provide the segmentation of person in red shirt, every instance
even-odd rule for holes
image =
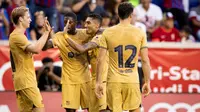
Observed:
[[[152,33],[152,41],[169,42],[179,42],[181,39],[179,35],[179,31],[174,27],[174,17],[172,13],[171,12],[167,12],[165,16],[163,21],[163,25],[157,29]]]

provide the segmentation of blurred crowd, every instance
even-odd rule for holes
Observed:
[[[132,3],[135,7],[135,18],[132,23],[132,24],[144,30],[147,34],[148,41],[159,42],[200,42],[200,0],[0,0],[0,40],[8,40],[10,32],[14,29],[14,27],[10,19],[10,15],[12,10],[16,7],[21,6],[27,6],[30,10],[32,21],[31,26],[25,33],[29,40],[36,40],[40,38],[43,32],[44,17],[48,17],[48,19],[55,32],[62,31],[64,27],[64,13],[72,11],[77,14],[78,22],[77,28],[82,28],[84,25],[84,21],[89,13],[99,13],[103,18],[102,28],[109,27],[118,23],[117,8],[120,3],[128,1]]]

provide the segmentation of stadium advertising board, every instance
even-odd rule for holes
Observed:
[[[200,112],[200,95],[198,94],[152,94],[147,97],[143,99],[143,101],[142,106],[143,104],[142,112]],[[64,112],[64,109],[62,109],[61,104],[61,93],[59,92],[42,92],[43,102],[45,106],[45,110],[48,112]],[[17,112],[16,96],[14,92],[0,92],[0,112]],[[78,110],[77,112],[88,112],[86,111]]]
[[[149,55],[151,63],[152,70],[151,71],[151,86],[153,93],[200,93],[200,57],[200,49],[173,49],[149,48]],[[0,46],[0,58],[1,56],[0,63],[0,91],[13,90],[12,76],[10,64],[9,59],[9,47],[7,46]],[[62,63],[59,59],[59,51],[56,49],[52,49],[45,52],[41,52],[40,54],[34,55],[34,64],[35,68],[42,66],[41,59],[47,56],[53,58],[55,62],[54,63],[55,65],[59,65],[59,67]]]

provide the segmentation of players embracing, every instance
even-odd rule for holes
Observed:
[[[66,112],[75,112],[81,106],[82,109],[87,109],[91,112],[104,112],[108,110],[115,112],[121,112],[124,110],[128,110],[131,112],[140,112],[141,96],[139,85],[139,78],[137,69],[138,57],[140,53],[144,75],[143,93],[147,96],[151,92],[149,74],[150,76],[150,64],[148,56],[148,52],[146,34],[138,28],[131,25],[134,7],[129,2],[124,2],[119,5],[118,10],[118,15],[121,23],[106,29],[102,32],[101,27],[102,19],[100,15],[96,14],[90,14],[85,21],[85,29],[76,29],[77,18],[75,14],[70,12],[65,15],[65,25],[64,31],[55,33],[52,39],[48,40],[47,39],[51,30],[47,20],[46,23],[46,32],[38,42],[37,50],[32,44],[28,43],[26,37],[19,35],[16,39],[14,36],[21,30],[15,30],[15,32],[10,35],[10,43],[11,51],[13,55],[11,59],[16,62],[16,50],[23,53],[22,60],[32,56],[33,55],[25,54],[29,52],[31,53],[38,52],[42,49],[45,50],[50,48],[57,47],[59,50],[63,61],[61,82],[62,86],[62,107],[66,109]],[[29,108],[33,110],[33,107],[43,108],[41,101],[42,99],[37,87],[28,89],[20,88],[20,92],[17,92],[20,110],[26,109],[22,106],[26,101],[24,97],[29,98],[28,94],[38,96],[38,102],[37,99],[28,99]],[[21,20],[29,22],[31,20],[25,19],[23,14],[18,16],[21,17],[16,22],[19,27],[23,26],[22,30],[29,28]],[[92,73],[90,73],[89,64],[92,66]],[[18,69],[14,64],[13,70]],[[31,72],[26,74],[32,74],[31,70],[26,69]],[[38,84],[34,82],[34,87]],[[15,84],[16,89],[19,84]],[[17,76],[21,78],[26,76]],[[23,74],[27,72],[19,72]],[[23,40],[21,43],[19,39]],[[31,93],[37,91],[37,93]]]

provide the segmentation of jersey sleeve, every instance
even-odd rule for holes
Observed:
[[[101,35],[96,35],[98,36],[93,37],[91,41],[91,42],[95,42],[93,43],[97,44],[97,46],[100,46],[100,41]]]
[[[106,31],[104,31],[101,37],[100,39],[99,37],[99,47],[107,49],[108,47],[107,46],[106,35]]]
[[[61,37],[64,36],[64,38],[68,38],[68,35],[66,34],[61,33],[63,32],[59,32],[57,33],[56,33],[52,39],[53,47],[58,47],[59,45],[59,39],[63,38]]]
[[[145,32],[141,31],[142,35],[141,46],[141,50],[143,48],[147,48],[148,47],[147,44],[147,37]]]
[[[14,38],[12,38],[13,43],[17,45],[15,46],[17,46],[23,50],[25,50],[27,46],[31,44],[28,40],[26,36],[24,35],[18,35]]]

